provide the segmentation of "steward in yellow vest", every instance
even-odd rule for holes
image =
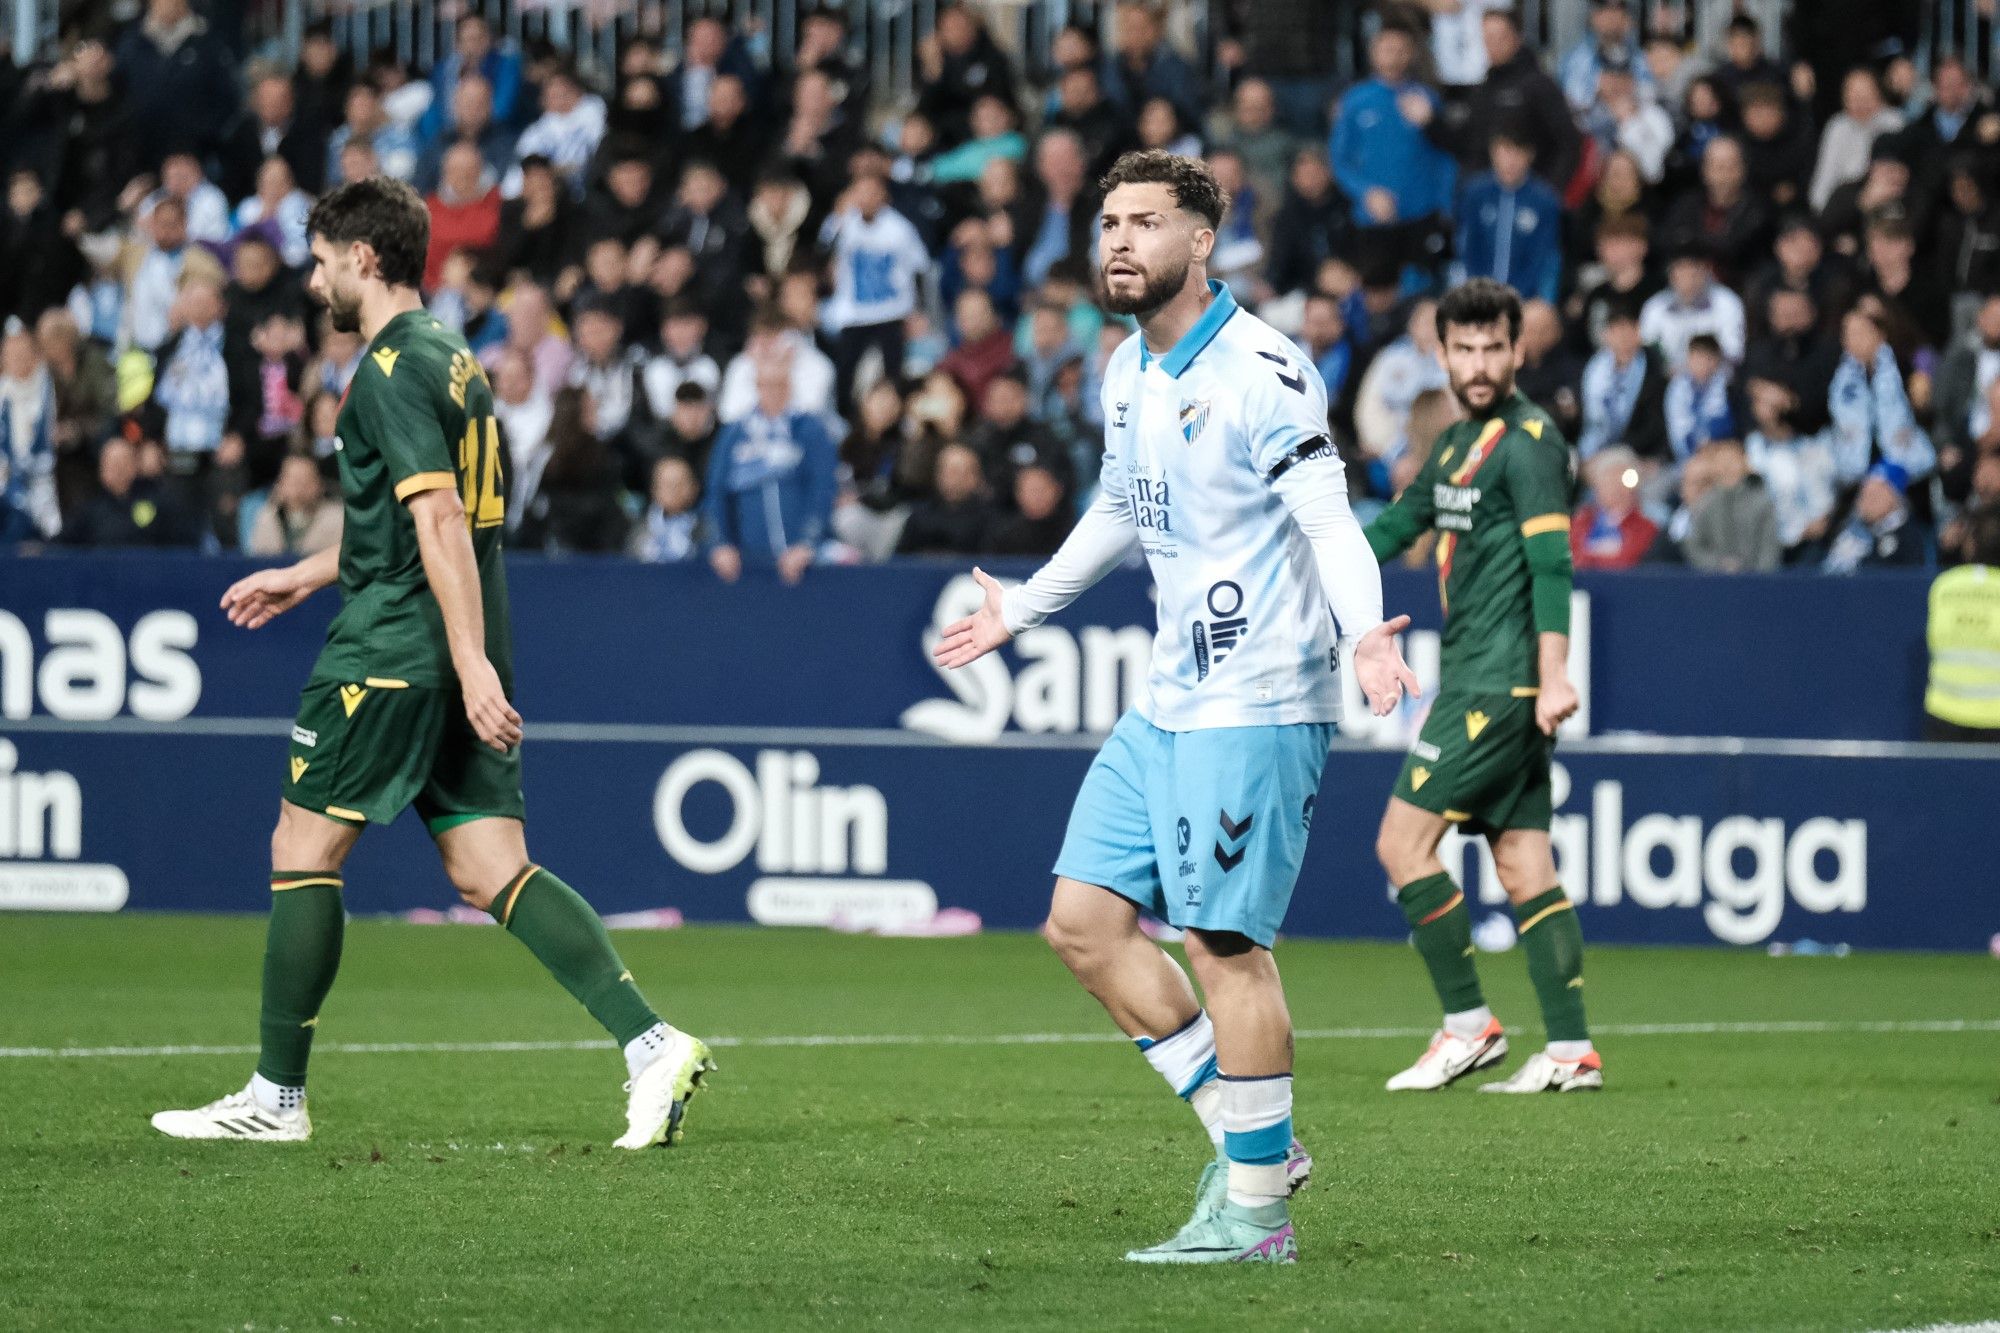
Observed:
[[[1930,587],[1927,637],[1930,651],[1930,670],[1925,702],[1927,739],[2000,742],[2000,512],[1982,515],[1973,533],[1973,562],[1942,572]]]

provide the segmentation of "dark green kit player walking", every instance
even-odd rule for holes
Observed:
[[[338,969],[344,932],[341,867],[363,828],[415,807],[437,844],[445,871],[466,901],[490,913],[525,945],[621,1044],[629,1071],[626,1149],[677,1142],[686,1105],[713,1063],[704,1043],[661,1021],[634,984],[592,907],[567,884],[529,859],[525,842],[518,713],[514,710],[502,540],[507,507],[502,447],[488,378],[463,340],[424,311],[418,289],[430,231],[425,205],[407,185],[379,177],[342,186],[321,199],[307,220],[314,265],[310,288],[338,327],[370,340],[337,419],[345,525],[341,547],[240,580],[221,600],[233,623],[254,630],[337,579],[343,603],[304,691],[291,739],[273,855],[273,900],[264,968],[261,1057],[249,1086],[198,1109],[156,1113],[153,1126],[178,1138],[302,1141],[310,1137],[304,1078],[321,1007]]]
[[[1487,837],[1501,884],[1513,906],[1549,1040],[1512,1078],[1483,1088],[1504,1093],[1601,1089],[1602,1064],[1588,1037],[1582,995],[1582,938],[1572,905],[1560,887],[1549,837],[1554,730],[1579,704],[1566,668],[1572,576],[1568,529],[1576,490],[1574,453],[1548,416],[1514,390],[1522,306],[1510,287],[1478,278],[1451,291],[1438,306],[1437,326],[1450,385],[1467,418],[1444,430],[1414,481],[1366,530],[1378,559],[1390,559],[1432,529],[1445,619],[1440,692],[1398,778],[1378,835],[1377,852],[1394,885],[1445,1012],[1443,1025],[1417,1063],[1388,1081],[1389,1090],[1437,1090],[1507,1055],[1505,1032],[1485,1004],[1474,962],[1469,908],[1436,854],[1446,830],[1455,824]]]

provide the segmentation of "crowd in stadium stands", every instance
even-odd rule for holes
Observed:
[[[724,580],[760,565],[796,581],[813,562],[1053,551],[1092,492],[1101,452],[1100,367],[1131,327],[1093,304],[1095,180],[1122,151],[1143,146],[1204,155],[1232,200],[1210,263],[1242,304],[1294,335],[1324,378],[1362,517],[1406,486],[1455,409],[1435,357],[1434,294],[1468,274],[1504,279],[1527,298],[1521,387],[1556,416],[1582,456],[1574,556],[1588,570],[1666,561],[1717,571],[1950,563],[1965,558],[1971,518],[2000,502],[2000,112],[1963,64],[1860,56],[1852,39],[1781,54],[1743,17],[1714,51],[1643,29],[1622,3],[1592,3],[1587,37],[1570,51],[1530,50],[1512,13],[1487,3],[1379,5],[1361,28],[1369,74],[1343,89],[1332,80],[1334,33],[1297,0],[1235,4],[1215,80],[1172,44],[1158,10],[1119,6],[1108,50],[1081,26],[1055,35],[1046,85],[1031,87],[972,7],[945,7],[920,51],[921,91],[903,106],[874,100],[838,9],[808,16],[792,52],[696,17],[674,53],[646,40],[624,43],[615,69],[581,73],[551,49],[514,50],[474,16],[431,69],[355,64],[325,28],[308,29],[294,69],[239,61],[185,0],[152,0],[128,26],[83,22],[42,65],[0,72],[0,320],[0,544],[151,545],[295,554],[338,541],[337,411],[364,350],[307,300],[305,215],[316,192],[378,172],[411,182],[433,216],[426,294],[435,316],[462,331],[491,373],[510,466],[509,540],[524,549],[708,562]]]

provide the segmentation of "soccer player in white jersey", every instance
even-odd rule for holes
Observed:
[[[1384,714],[1418,684],[1394,644],[1407,616],[1384,624],[1378,568],[1347,503],[1343,468],[1329,442],[1325,385],[1290,341],[1238,306],[1205,272],[1225,205],[1215,180],[1198,160],[1149,150],[1124,155],[1105,178],[1098,255],[1105,304],[1141,324],[1111,357],[1102,385],[1106,441],[1099,495],[1057,554],[1028,583],[1006,590],[980,570],[984,607],[946,628],[934,652],[941,666],[962,667],[1061,610],[1141,544],[1158,588],[1158,630],[1147,684],[1100,751],[1075,802],[1061,854],[1046,935],[1066,964],[1200,1118],[1218,1155],[1203,1173],[1193,1218],[1171,1240],[1126,1256],[1145,1263],[1292,1262],[1298,1254],[1287,1199],[1308,1166],[1292,1135],[1292,1030],[1272,947],[1290,901],[1340,706],[1339,657],[1347,655],[1373,710]],[[1186,930],[1186,951],[1209,1006],[1203,1009],[1185,972],[1140,931],[1141,909]]]

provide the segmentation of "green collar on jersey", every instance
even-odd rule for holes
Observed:
[[[1171,377],[1178,378],[1239,308],[1228,288],[1218,280],[1210,279],[1207,284],[1213,297],[1212,303],[1160,361],[1161,368]],[[1153,359],[1141,335],[1141,371],[1146,370]]]

